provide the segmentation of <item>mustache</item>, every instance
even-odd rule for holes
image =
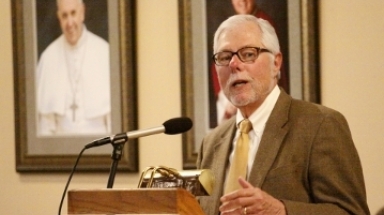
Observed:
[[[226,83],[226,87],[230,87],[231,86],[235,83],[240,81],[244,81],[248,82],[253,80],[251,76],[250,76],[246,73],[231,73],[231,74]]]

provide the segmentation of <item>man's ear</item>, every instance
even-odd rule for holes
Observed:
[[[283,57],[281,52],[280,52],[275,55],[274,64],[275,69],[279,71],[281,67],[282,63]]]
[[[276,54],[275,55],[273,64],[274,66],[274,72],[275,74],[273,75],[277,77],[281,75],[279,75],[282,63],[283,57],[281,52],[280,52]]]

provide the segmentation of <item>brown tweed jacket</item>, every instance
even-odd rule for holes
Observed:
[[[356,214],[365,215],[370,213],[367,205],[365,187],[361,164],[346,120],[339,112],[319,105],[293,99],[282,90],[270,117],[267,122],[260,144],[248,181],[283,202],[289,215],[302,215],[306,214],[323,215]],[[234,117],[215,129],[204,138],[198,155],[197,164],[198,169],[212,169],[216,180],[213,195],[199,198],[200,204],[207,215],[215,215],[219,214],[218,208],[220,204],[219,198],[222,196],[225,171],[228,164],[228,157],[231,150],[231,143],[236,130]]]

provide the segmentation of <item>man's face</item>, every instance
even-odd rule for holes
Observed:
[[[232,4],[234,9],[237,14],[250,14],[254,12],[254,9],[255,5],[254,0],[232,0]]]
[[[280,53],[274,56],[270,53],[266,53],[264,52],[259,54],[258,58],[253,62],[249,63],[245,63],[240,60],[237,55],[233,56],[228,66],[216,66],[219,81],[221,88],[228,99],[238,108],[245,107],[250,107],[253,111],[261,104],[277,83],[277,74],[280,69],[282,57]],[[261,37],[260,29],[253,24],[247,23],[226,30],[219,36],[215,52],[226,51],[236,52],[240,49],[246,47],[259,47],[264,48],[261,43],[260,37]]]
[[[60,0],[58,3],[58,9],[57,13],[60,24],[60,26],[65,37],[68,42],[72,45],[76,45],[76,44],[80,37],[81,36],[84,18],[84,13],[85,9],[83,4],[78,0]]]

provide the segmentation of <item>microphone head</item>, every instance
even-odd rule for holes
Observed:
[[[190,118],[186,117],[182,117],[178,118],[175,118],[168,120],[162,124],[165,128],[165,132],[163,133],[171,135],[182,133],[187,131],[191,129],[193,125],[192,121]]]

